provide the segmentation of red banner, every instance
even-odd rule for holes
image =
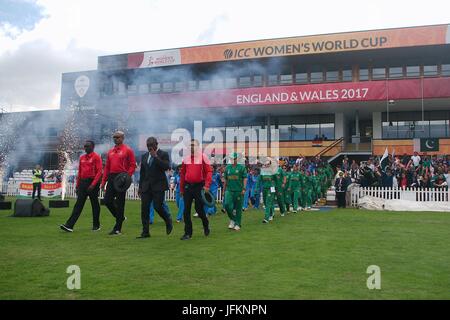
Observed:
[[[373,101],[391,99],[418,99],[422,97],[427,98],[439,98],[450,97],[450,78],[431,78],[427,79],[418,79],[379,81],[353,82],[318,84],[298,85],[222,90],[217,90],[160,94],[152,94],[129,96],[128,101],[129,111],[140,111],[149,108],[167,108],[171,107],[178,108],[203,107],[232,107],[266,105],[323,103],[332,102]]]

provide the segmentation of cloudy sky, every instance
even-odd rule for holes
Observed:
[[[408,1],[382,0],[373,1],[347,0],[314,1],[284,0],[271,1],[235,0],[216,1],[212,0],[113,0],[0,0],[0,107],[8,111],[17,111],[59,108],[61,73],[96,69],[97,56],[101,55],[239,41],[351,31],[435,24],[450,23],[450,0]]]

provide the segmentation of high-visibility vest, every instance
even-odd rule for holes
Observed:
[[[33,174],[32,181],[34,183],[41,183],[42,181],[42,171],[40,170],[33,170]]]

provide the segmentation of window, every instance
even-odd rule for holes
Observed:
[[[403,68],[401,67],[390,67],[389,70],[389,77],[390,79],[395,78],[402,78],[403,76]]]
[[[334,140],[334,123],[321,123],[320,126],[320,135],[323,136],[321,135],[325,136],[326,140]]]
[[[369,80],[369,70],[367,69],[360,69],[359,72],[359,81],[365,81]]]
[[[447,122],[446,120],[431,120],[430,123],[430,137],[434,137],[436,138],[443,137],[447,136],[446,132]]]
[[[292,140],[305,140],[305,124],[293,124],[292,127],[291,132],[292,130]]]
[[[397,138],[397,122],[390,121],[392,122],[383,122],[382,125],[382,137],[385,139],[393,138]]]
[[[239,86],[242,87],[250,87],[251,85],[251,77],[249,76],[244,76],[239,78]]]
[[[279,137],[280,141],[290,141],[291,139],[291,125],[280,125],[278,126],[279,132]]]
[[[427,65],[423,67],[423,72],[424,76],[437,76],[438,74],[438,70],[437,65]]]
[[[253,86],[262,86],[263,84],[263,77],[261,75],[257,75],[253,77]]]
[[[443,64],[441,67],[441,75],[444,76],[450,76],[450,64]]]
[[[339,71],[327,71],[326,74],[326,81],[328,82],[332,82],[339,81]]]
[[[133,94],[137,93],[137,86],[135,85],[128,85],[128,94]]]
[[[343,70],[342,73],[342,80],[347,82],[348,81],[352,81],[352,70]]]
[[[163,85],[163,92],[172,92],[173,90],[173,83],[171,82],[164,82]]]
[[[406,76],[409,77],[419,77],[420,75],[420,67],[418,66],[407,66],[406,69]]]
[[[277,85],[278,83],[278,75],[274,74],[272,74],[268,76],[268,85]]]
[[[293,83],[293,79],[292,74],[282,74],[280,77],[280,84],[291,84]]]
[[[217,90],[218,89],[223,89],[224,87],[224,80],[219,78],[216,78],[212,80],[212,88]]]
[[[420,138],[429,137],[429,121],[415,121],[414,130],[414,138]]]
[[[225,79],[225,87],[228,88],[236,88],[237,86],[237,79],[235,78],[229,78]]]
[[[138,93],[140,94],[144,94],[149,93],[149,85],[147,84],[140,84],[138,87]]]
[[[188,89],[189,91],[193,91],[197,90],[197,81],[193,80],[189,80],[191,81],[188,81]]]
[[[199,90],[210,90],[210,81],[208,80],[200,80],[199,83]]]
[[[386,77],[386,70],[383,66],[383,68],[373,68],[372,71],[372,79],[376,80],[377,79],[385,79]]]
[[[184,83],[180,81],[176,81],[178,82],[175,82],[175,86],[174,90],[175,92],[179,92],[184,91]]]
[[[306,73],[297,73],[295,76],[295,82],[298,83],[308,83],[308,74]]]
[[[317,137],[315,136],[320,136],[320,125],[318,124],[306,124],[306,140],[313,140]]]
[[[311,83],[316,83],[323,82],[323,72],[321,71],[313,71],[315,72],[311,72],[310,77],[311,75]]]
[[[153,93],[159,93],[161,90],[161,83],[151,83],[150,86],[150,92]]]

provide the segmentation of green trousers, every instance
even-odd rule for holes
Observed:
[[[277,188],[276,191],[276,200],[280,210],[281,215],[282,214],[284,214],[286,210],[285,203],[285,197],[284,190],[281,188]]]
[[[235,224],[241,227],[242,212],[243,202],[243,197],[242,192],[230,191],[226,190],[225,193],[225,198],[224,207],[230,219],[231,220],[235,222]],[[236,211],[236,215],[234,217],[233,213],[233,209],[234,210]]]
[[[265,208],[265,220],[267,220],[267,222],[272,215],[273,217],[274,209],[273,204],[274,196],[275,194],[271,192],[270,188],[264,188],[263,191],[263,201]]]
[[[294,190],[292,194],[293,194],[293,210],[296,211],[297,211],[297,210],[299,206],[300,190],[296,189],[297,190]]]

